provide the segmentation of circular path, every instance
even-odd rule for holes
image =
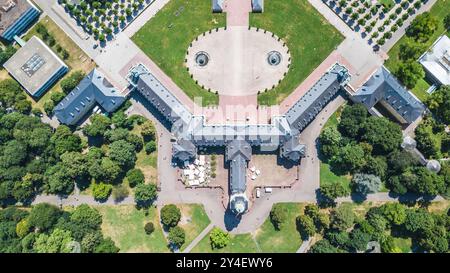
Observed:
[[[279,83],[284,77],[288,71],[290,63],[290,56],[288,48],[281,39],[269,32],[260,29],[244,27],[229,27],[229,28],[214,29],[199,36],[189,47],[186,59],[186,64],[192,77],[203,87],[221,95],[232,96],[243,96],[254,95],[260,92],[271,89]]]

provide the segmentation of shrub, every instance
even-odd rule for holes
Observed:
[[[103,183],[95,183],[92,188],[92,193],[95,200],[102,201],[106,201],[109,197],[112,191],[112,185]]]
[[[216,227],[211,231],[210,236],[210,243],[212,248],[214,249],[218,249],[226,247],[229,243],[231,238],[230,237],[229,233],[228,233],[224,231],[219,228]]]
[[[155,229],[154,226],[155,225],[151,222],[147,222],[149,223],[146,223],[144,227],[145,233],[149,235],[153,233]]]

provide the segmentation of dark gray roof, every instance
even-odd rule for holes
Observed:
[[[234,140],[228,144],[226,148],[226,160],[228,161],[232,160],[239,154],[243,155],[244,158],[248,161],[251,159],[252,151],[251,145],[247,142],[243,140]]]
[[[243,140],[234,140],[229,143],[226,148],[226,160],[230,165],[230,189],[233,194],[245,192],[246,186],[246,178],[247,162],[251,160],[252,150],[251,145],[247,142]]]
[[[230,190],[232,194],[240,193],[244,193],[246,191],[247,173],[247,160],[243,154],[239,153],[230,161],[229,160],[230,167],[229,171],[230,177]]]
[[[213,12],[222,12],[223,10],[223,0],[212,0],[212,8]]]
[[[289,140],[287,141],[281,146],[280,151],[281,157],[286,158],[294,162],[299,162],[301,158],[305,157],[306,155],[306,145],[302,144],[299,143],[299,136],[297,135],[289,138]]]
[[[140,74],[137,83],[136,90],[142,94],[164,117],[172,123],[181,122],[186,125],[189,124],[192,117],[192,115],[180,101],[164,86],[150,73],[143,73],[145,74]]]
[[[252,0],[252,10],[253,12],[257,12],[258,13],[263,12],[264,8],[264,0]]]
[[[408,123],[414,122],[417,118],[421,116],[426,109],[424,105],[404,87],[399,82],[385,67],[381,67],[355,94],[352,99],[365,105],[369,109],[375,106],[380,100],[386,103],[399,115]]]
[[[88,112],[98,103],[105,111],[111,113],[118,109],[126,100],[126,96],[116,89],[100,71],[96,69],[94,69],[83,79],[75,89],[71,92],[55,107],[54,112],[59,121],[68,125],[74,125]]]
[[[286,114],[287,120],[293,129],[294,127],[300,133],[318,114],[326,105],[341,88],[342,85],[346,83],[349,77],[348,71],[342,66],[335,64],[330,71],[323,75],[317,83],[299,100],[290,108]]]
[[[187,140],[181,139],[179,140],[173,144],[172,150],[173,158],[182,162],[189,161],[195,158],[197,151],[196,146],[191,142]]]

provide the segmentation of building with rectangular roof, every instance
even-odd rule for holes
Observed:
[[[126,100],[126,96],[116,89],[98,69],[93,69],[79,84],[76,88],[69,93],[54,109],[54,114],[61,123],[68,125],[75,125],[90,111],[97,105],[101,107],[105,112],[111,113],[118,109]]]
[[[18,36],[35,20],[39,17],[40,11],[31,1],[27,0],[0,0],[0,37],[8,41],[12,41],[16,35]]]
[[[34,35],[30,40],[13,55],[4,65],[5,69],[10,73],[12,77],[16,79],[32,97],[39,98],[69,70],[67,65],[41,40]]]
[[[391,113],[401,124],[411,124],[421,116],[422,116],[426,108],[422,102],[411,93],[383,66],[375,72],[367,82],[352,96],[352,100],[356,102],[361,103],[371,112],[374,107],[379,103],[385,109]]]
[[[435,41],[430,50],[423,54],[419,59],[419,61],[424,68],[428,79],[437,85],[450,85],[450,38],[444,34]]]

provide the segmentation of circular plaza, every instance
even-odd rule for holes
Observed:
[[[188,50],[186,58],[186,65],[192,77],[198,84],[211,91],[216,92],[220,95],[231,96],[243,96],[254,95],[271,89],[277,85],[282,80],[289,70],[290,62],[290,57],[289,50],[283,41],[275,35],[270,32],[260,29],[244,27],[233,27],[228,29],[222,28],[212,30],[201,35],[192,42]]]

